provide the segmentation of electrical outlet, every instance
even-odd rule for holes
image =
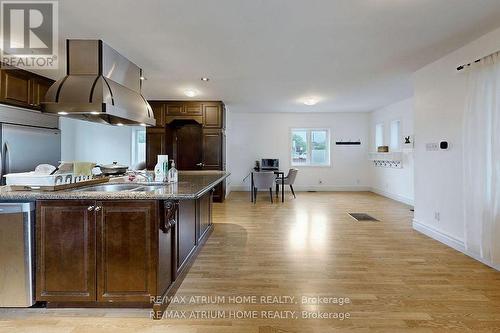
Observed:
[[[440,212],[435,212],[434,217],[436,221],[440,221]]]

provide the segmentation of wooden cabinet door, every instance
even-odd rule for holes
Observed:
[[[203,124],[205,128],[222,128],[223,119],[222,118],[222,111],[221,104],[219,103],[211,103],[207,104],[203,104]]]
[[[96,211],[96,252],[97,280],[97,301],[104,302],[122,301],[127,302],[150,302],[150,296],[156,295],[156,263],[158,223],[157,216],[157,201],[109,201],[97,202]]]
[[[223,135],[221,130],[213,129],[204,129],[202,138],[203,164],[203,170],[222,170],[222,163]]]
[[[174,143],[176,155],[175,157],[178,170],[200,170],[202,161],[202,127],[197,124],[188,123],[175,129],[175,134]]]
[[[190,102],[185,105],[185,113],[186,115],[201,116],[202,114],[202,104],[200,103],[194,102]]]
[[[89,207],[95,206],[93,201],[82,201],[62,200],[60,201],[37,201],[37,210],[36,238],[37,244],[36,254],[37,258],[36,269],[36,301],[44,301],[62,302],[71,301],[96,301],[95,244],[95,215]]]
[[[186,110],[183,103],[177,102],[173,102],[175,103],[169,103],[165,104],[165,112],[166,116],[177,116],[186,115]]]
[[[165,125],[165,107],[164,103],[160,102],[150,102],[151,107],[156,121],[156,127],[161,127],[162,129]]]
[[[6,69],[1,71],[1,83],[0,99],[2,102],[23,107],[30,107],[32,103],[31,100],[32,99],[30,94],[31,90],[31,77],[28,72],[26,72],[16,69]]]
[[[197,244],[196,221],[196,200],[181,200],[179,203],[179,216],[176,227],[176,276],[178,276],[184,267],[185,264],[192,254]]]
[[[200,198],[198,200],[198,243],[199,243],[212,223],[211,219],[212,207],[212,195],[213,191],[211,190]]]
[[[30,105],[31,103],[32,108],[39,109],[41,109],[41,104],[44,100],[45,99],[45,95],[52,84],[53,82],[52,80],[40,78],[34,78],[36,79],[32,79],[32,97]]]
[[[146,166],[148,170],[153,170],[157,162],[157,155],[164,155],[166,152],[165,139],[166,141],[166,133],[164,128],[146,128]]]

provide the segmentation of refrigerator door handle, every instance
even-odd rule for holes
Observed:
[[[9,174],[10,172],[11,161],[10,156],[10,147],[8,143],[9,142],[5,142],[5,174]]]
[[[3,184],[3,176],[4,164],[3,155],[4,157],[3,151],[3,147],[0,147],[0,184]]]

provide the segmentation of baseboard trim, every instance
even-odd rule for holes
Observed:
[[[413,224],[413,229],[425,235],[446,245],[476,260],[496,270],[500,271],[500,265],[492,263],[482,258],[478,255],[467,250],[465,245],[463,241],[451,236],[444,233],[430,226],[424,224],[413,218],[412,226]]]
[[[412,206],[414,206],[414,200],[411,198],[395,194],[376,188],[372,187],[371,189],[370,187],[370,191],[380,195],[399,202]]]
[[[294,190],[297,192],[315,191],[322,192],[348,191],[369,191],[372,189],[367,186],[341,186],[319,185],[310,186],[300,185],[294,185]],[[249,192],[250,190],[249,185],[231,185],[231,191],[240,192]],[[285,191],[290,192],[289,186],[285,186]],[[261,190],[264,191],[266,190]]]

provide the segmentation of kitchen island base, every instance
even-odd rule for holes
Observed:
[[[100,307],[151,308],[152,318],[160,319],[168,304],[169,296],[174,295],[202,247],[213,229],[212,218],[213,189],[197,198],[189,200],[37,200],[37,222],[36,226],[37,248],[36,301],[47,302],[47,307]]]

